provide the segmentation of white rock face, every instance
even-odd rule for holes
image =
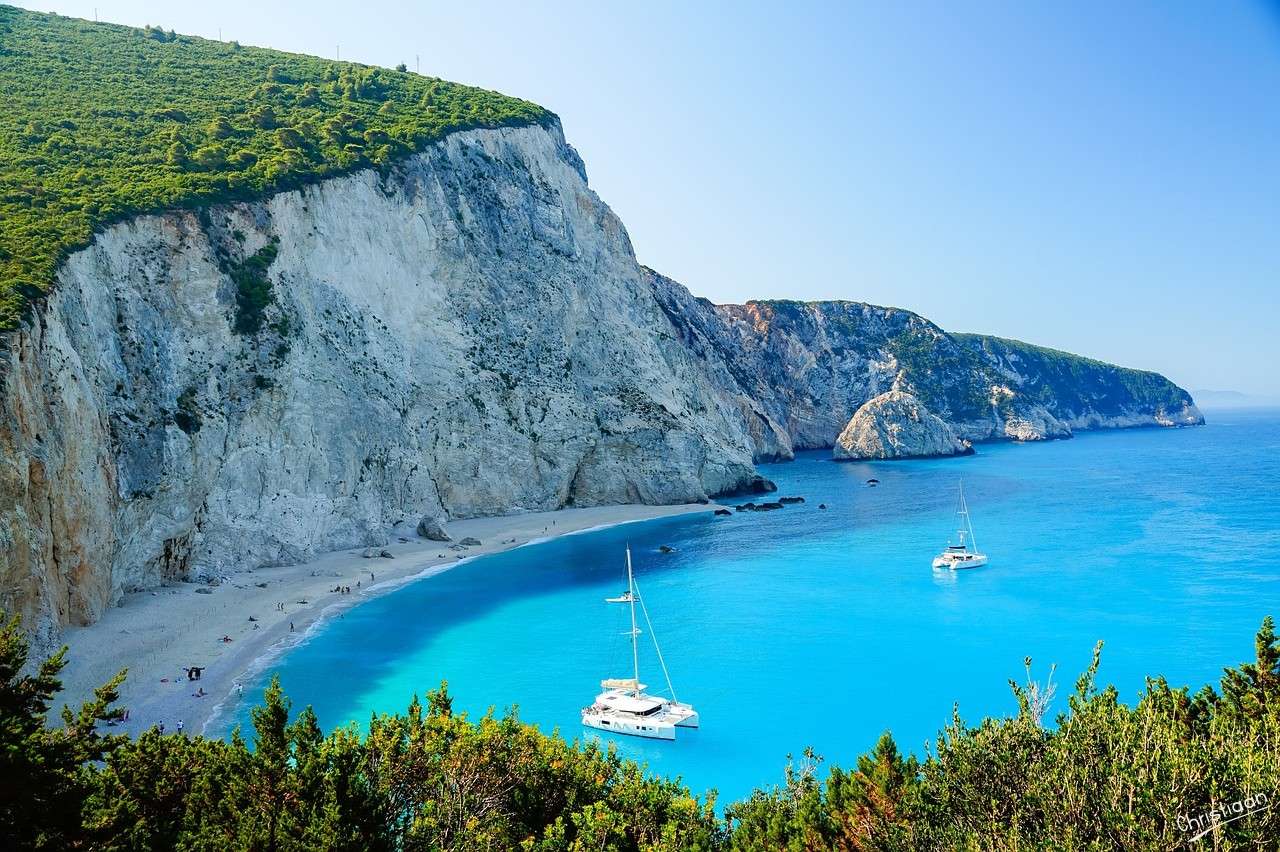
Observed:
[[[51,638],[63,624],[90,622],[124,593],[176,577],[205,576],[301,560],[332,548],[385,544],[389,528],[431,515],[457,517],[615,502],[669,503],[699,500],[756,480],[748,441],[644,283],[623,225],[587,186],[581,162],[556,128],[528,127],[456,133],[382,177],[366,171],[256,203],[145,217],[109,228],[67,261],[36,324],[12,336],[0,370],[0,551],[4,607],[22,612],[38,637]],[[236,285],[226,271],[274,241],[279,251],[268,271],[274,297],[256,334],[236,332]]]
[[[1162,378],[994,338],[950,335],[912,312],[853,302],[759,302],[717,307],[637,263],[623,225],[588,187],[581,161],[556,126],[458,132],[382,174],[368,170],[255,202],[137,218],[108,228],[63,264],[52,293],[27,327],[0,339],[0,607],[22,614],[37,642],[50,643],[64,624],[91,622],[126,592],[181,577],[209,577],[353,546],[380,549],[390,533],[409,534],[423,517],[453,518],[616,502],[681,503],[761,484],[752,462],[822,446],[868,458],[953,453],[962,440],[1066,438],[1074,429],[1201,422],[1189,396]],[[241,319],[236,276],[263,258],[272,299],[254,323]]]
[[[956,455],[971,452],[971,444],[960,439],[946,422],[930,412],[911,394],[898,390],[892,390],[871,399],[859,408],[836,440],[832,455],[838,459],[888,459]]]
[[[709,377],[751,441],[758,459],[790,458],[796,450],[830,447],[861,406],[892,388],[904,389],[966,441],[1039,440],[1070,437],[1076,429],[1195,425],[1204,421],[1188,394],[1163,377],[1010,340],[976,335],[949,334],[914,312],[850,301],[752,301],[742,305],[717,305],[694,297],[678,283],[646,268],[646,277],[683,341],[705,365]]]

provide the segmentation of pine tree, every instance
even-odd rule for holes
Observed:
[[[1278,644],[1272,617],[1266,616],[1255,638],[1256,662],[1244,663],[1235,668],[1226,668],[1222,681],[1222,699],[1229,710],[1251,719],[1260,719],[1271,702],[1280,702],[1280,648]]]
[[[118,688],[125,675],[123,671],[95,692],[94,698],[74,712],[64,707],[61,728],[48,726],[48,714],[62,681],[57,677],[66,664],[66,647],[39,665],[33,674],[23,675],[30,652],[16,615],[0,628],[0,848],[23,849],[63,849],[85,842],[86,836],[81,813],[97,779],[92,763],[103,759],[122,743],[124,738],[99,734],[97,724],[120,719],[124,711],[111,707],[118,698]]]

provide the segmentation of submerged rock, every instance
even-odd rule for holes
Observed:
[[[675,549],[667,545],[663,545],[658,548],[660,553],[667,554],[675,553]]]
[[[717,516],[730,516],[733,514],[729,509],[721,508],[715,510],[714,515]]]
[[[790,496],[786,497],[780,497],[778,501],[779,502],[785,505],[794,504],[801,504],[805,502],[805,498],[801,496]]]
[[[963,455],[972,452],[971,443],[958,437],[950,425],[925,407],[915,396],[900,390],[892,390],[873,398],[860,407],[837,439],[833,452],[835,459],[885,459]]]

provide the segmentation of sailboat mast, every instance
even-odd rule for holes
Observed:
[[[631,618],[631,636],[633,648],[633,665],[635,689],[634,696],[638,697],[640,693],[638,661],[638,634],[635,607],[635,593],[630,549],[628,544],[626,551],[626,559],[628,578],[628,594]]]
[[[963,486],[961,481],[960,486],[960,499],[961,513],[963,514],[969,541],[974,552],[979,552],[972,526],[971,518],[969,514],[963,492]]]
[[[662,669],[665,680],[673,701],[677,701],[677,698],[662,652],[649,616],[647,611],[647,607],[644,602],[643,597],[640,597],[641,611],[645,619],[647,628],[653,643],[658,660]]]

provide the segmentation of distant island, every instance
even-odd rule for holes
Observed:
[[[1202,390],[1193,391],[1192,395],[1198,405],[1208,408],[1248,408],[1280,406],[1280,397],[1252,394],[1231,390]]]

